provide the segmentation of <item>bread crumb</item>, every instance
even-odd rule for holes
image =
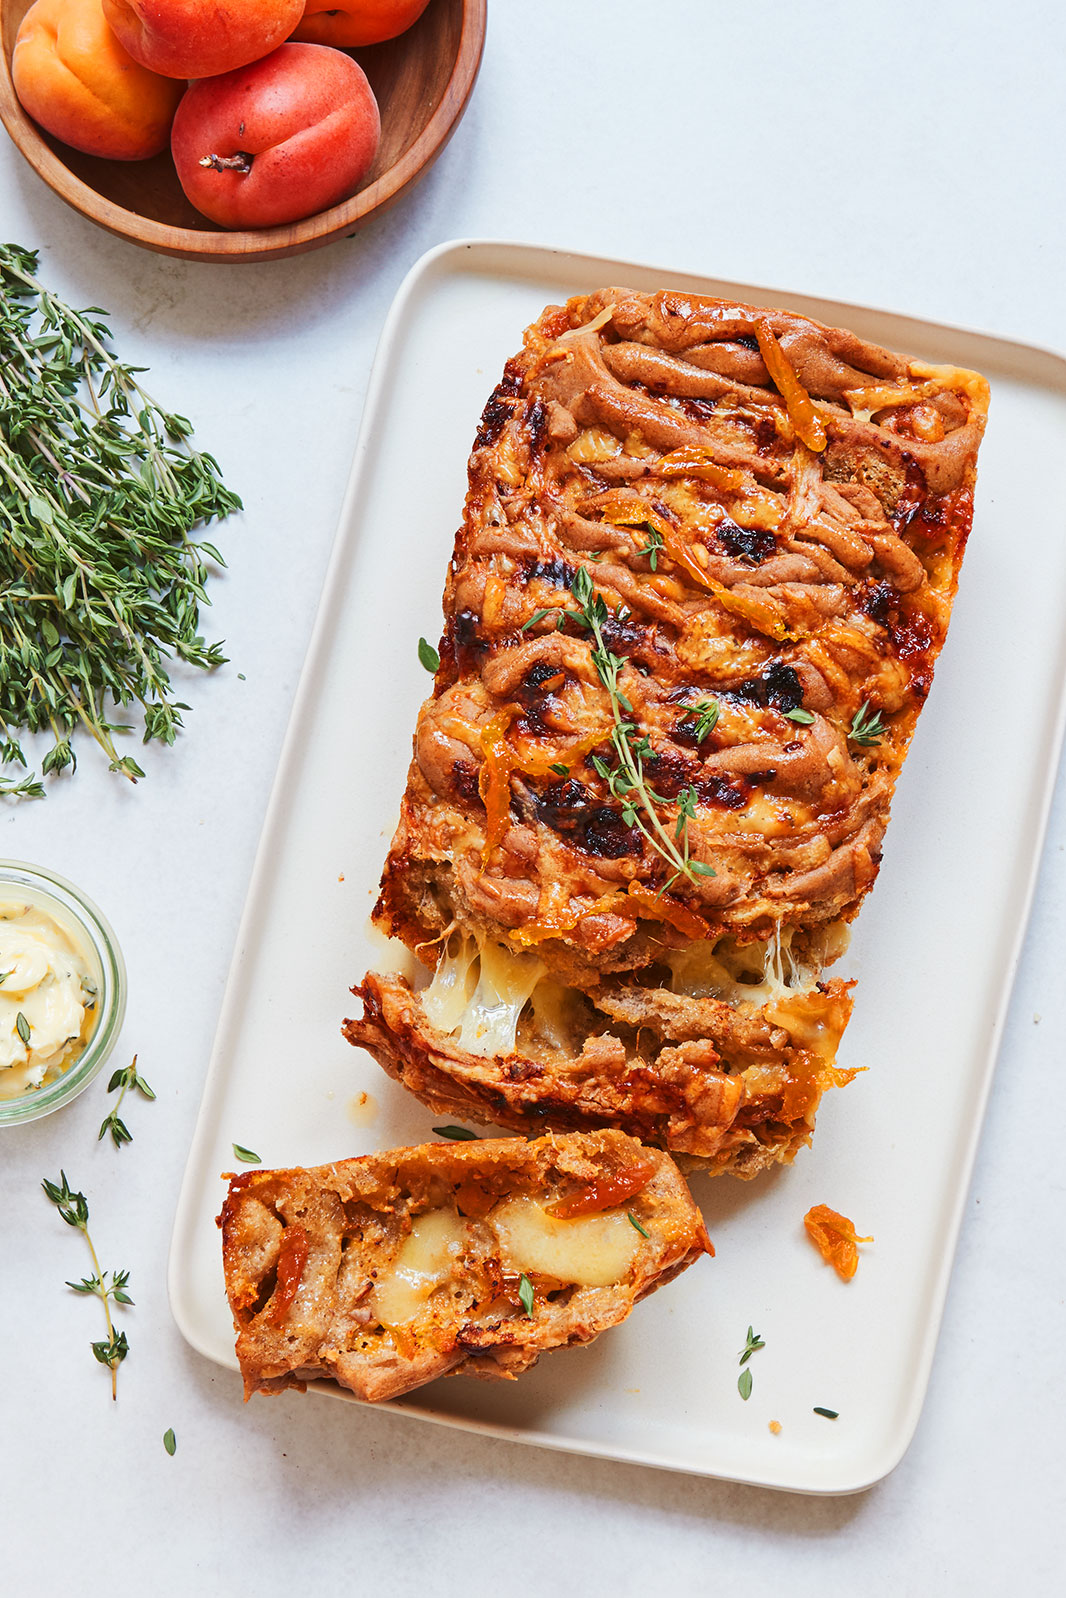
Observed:
[[[768,1428],[772,1434],[776,1436],[780,1434],[782,1430],[782,1426],[780,1422],[776,1420],[771,1420],[768,1424]]]
[[[1034,1013],[1033,1018],[1034,1024],[1039,1024],[1041,1020],[1041,1015],[1038,1013]]]
[[[339,883],[343,883],[345,880],[344,874],[340,874],[337,879]]]

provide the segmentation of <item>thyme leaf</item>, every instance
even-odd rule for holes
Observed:
[[[97,1360],[111,1369],[114,1382],[116,1368],[127,1356],[129,1349],[126,1333],[112,1329],[107,1339],[91,1343],[91,1349]]]
[[[741,1366],[745,1365],[753,1353],[765,1347],[765,1343],[759,1334],[754,1332],[752,1326],[749,1325],[744,1349],[739,1353],[739,1362]]]
[[[649,1238],[650,1234],[635,1217],[632,1212],[627,1212],[627,1218],[632,1226],[644,1237]]]
[[[834,1420],[839,1417],[839,1413],[830,1409],[819,1406],[814,1406],[813,1413],[826,1418]]]
[[[850,741],[864,747],[873,747],[880,743],[887,730],[880,711],[870,712],[870,703],[867,699],[854,716],[848,736]]]
[[[718,722],[720,711],[718,701],[701,701],[687,709],[681,718],[682,722],[692,721],[693,725],[692,730],[698,743],[702,743]]]
[[[745,1368],[741,1372],[738,1378],[737,1387],[742,1400],[747,1401],[751,1395],[753,1384],[752,1374],[749,1368]]]
[[[527,1316],[532,1317],[534,1302],[534,1289],[528,1276],[524,1273],[520,1276],[518,1292],[520,1300]]]
[[[174,1456],[176,1451],[177,1443],[175,1432],[172,1428],[168,1428],[163,1437],[163,1445],[166,1452],[169,1456]]]
[[[98,307],[77,312],[48,291],[36,276],[36,253],[0,244],[0,734],[0,767],[27,764],[17,735],[42,733],[53,740],[41,761],[41,777],[77,767],[73,736],[79,728],[96,740],[113,770],[133,781],[145,775],[136,760],[119,752],[115,739],[134,730],[132,717],[139,718],[144,742],[174,743],[187,705],[173,697],[168,668],[173,659],[208,670],[226,660],[217,644],[207,644],[198,632],[199,608],[206,601],[207,561],[223,564],[215,546],[189,538],[193,528],[240,508],[240,499],[222,485],[215,459],[190,447],[191,423],[159,406],[137,381],[141,370],[118,360]],[[44,798],[43,783],[32,772],[18,779],[0,775],[0,794],[17,798]]]
[[[418,658],[424,669],[434,675],[439,668],[440,662],[439,653],[424,637],[420,637],[418,643]]]
[[[235,1158],[243,1163],[254,1164],[262,1164],[262,1159],[258,1154],[242,1146],[233,1143],[231,1145]]]
[[[549,608],[540,608],[535,611],[521,626],[519,630],[523,632],[529,629],[546,616],[553,614],[553,611]]]
[[[664,541],[661,533],[652,523],[644,523],[643,528],[649,538],[646,545],[635,552],[638,557],[647,556],[650,568],[654,573],[657,569],[657,560],[664,547]]]
[[[445,1138],[457,1141],[479,1140],[479,1135],[469,1129],[450,1124],[432,1128],[434,1133]]]
[[[29,1046],[31,1038],[31,1027],[29,1022],[24,1013],[20,1009],[16,1015],[15,1025],[19,1037],[25,1046]]]
[[[815,719],[813,713],[801,707],[797,707],[784,713],[785,717],[795,723],[801,725],[811,725]]]

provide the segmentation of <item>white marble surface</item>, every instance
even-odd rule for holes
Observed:
[[[129,1591],[286,1594],[344,1582],[352,1592],[490,1593],[504,1586],[616,1595],[676,1587],[844,1595],[1057,1593],[1063,1560],[1063,1238],[1066,1188],[1056,1162],[1066,998],[1063,982],[1066,792],[1056,802],[924,1416],[911,1449],[891,1478],[853,1499],[804,1498],[525,1449],[314,1399],[241,1404],[238,1380],[193,1354],[170,1321],[164,1279],[171,1219],[259,827],[330,546],[374,346],[389,299],[412,261],[443,237],[469,235],[521,238],[894,308],[1065,348],[1062,60],[1066,15],[1037,0],[888,8],[861,0],[661,0],[655,5],[493,0],[485,63],[468,115],[435,170],[399,207],[354,239],[288,263],[213,268],[167,260],[122,245],[65,210],[4,140],[0,147],[0,233],[42,251],[41,274],[73,303],[107,306],[123,352],[151,368],[151,388],[194,421],[248,508],[219,535],[230,563],[204,624],[227,641],[231,667],[188,684],[188,731],[174,750],[150,755],[136,791],[107,775],[92,749],[43,804],[0,808],[0,853],[38,860],[77,879],[113,918],[130,963],[131,1003],[118,1057],[136,1052],[159,1101],[129,1106],[134,1143],[120,1152],[94,1138],[106,1105],[102,1082],[62,1115],[2,1135],[0,1273],[8,1371],[1,1400],[3,1586],[12,1593]],[[128,1267],[135,1299],[117,1406],[88,1349],[98,1311],[62,1287],[86,1269],[78,1239],[45,1203],[38,1181],[62,1167],[87,1194],[104,1264]],[[974,683],[972,724],[995,782],[994,684]],[[995,838],[973,873],[996,871]],[[173,1459],[161,1447],[168,1426],[179,1438]]]

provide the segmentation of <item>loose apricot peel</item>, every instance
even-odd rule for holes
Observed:
[[[856,1234],[853,1222],[823,1204],[810,1209],[804,1218],[804,1225],[808,1235],[826,1263],[831,1264],[843,1281],[850,1281],[856,1273],[859,1258],[857,1244],[874,1241],[872,1237],[861,1237]]]

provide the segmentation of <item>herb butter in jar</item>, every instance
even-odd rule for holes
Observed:
[[[124,963],[114,933],[100,912],[77,888],[54,874],[21,862],[0,861],[0,1125],[35,1119],[53,1111],[82,1091],[102,1067],[117,1039],[125,1010],[126,984]]]

